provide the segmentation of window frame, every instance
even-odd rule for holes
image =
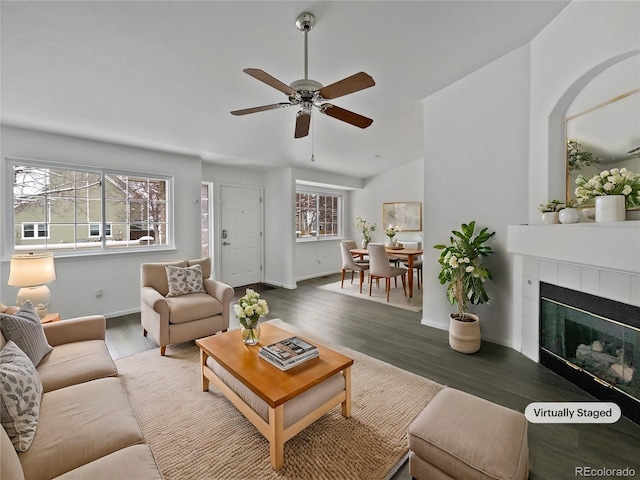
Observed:
[[[57,256],[86,256],[137,253],[153,251],[175,250],[174,188],[174,176],[143,172],[104,168],[84,165],[11,157],[5,157],[6,162],[5,179],[4,184],[6,188],[2,199],[5,204],[4,212],[5,224],[12,227],[4,230],[3,241],[2,258],[6,259],[15,253],[30,251],[50,252]],[[94,240],[100,237],[89,235],[90,226],[96,224],[100,225],[100,232],[113,231],[113,221],[107,221],[106,214],[107,195],[105,185],[105,177],[110,176],[123,176],[153,180],[159,180],[164,182],[165,190],[163,200],[166,205],[166,220],[162,222],[166,230],[166,243],[160,244],[153,243],[136,245],[107,245],[107,236],[102,234],[99,242],[92,242],[92,248],[83,249],[78,247],[79,243],[76,238],[64,248],[51,248],[52,244],[39,244],[27,248],[16,245],[15,230],[16,223],[14,185],[14,174],[16,166],[21,166],[54,170],[63,170],[100,175],[100,198],[101,222],[92,221],[78,222],[74,215],[73,222],[59,225],[69,225],[77,229],[80,225],[86,225],[88,239]],[[50,222],[50,213],[48,212],[46,222],[17,222],[24,224],[46,224],[47,234],[47,239],[51,239],[51,227],[59,224]],[[126,222],[129,226],[135,224],[128,211]],[[34,240],[46,237],[33,237]]]
[[[327,189],[314,188],[306,185],[298,184],[295,191],[294,208],[294,229],[296,242],[302,243],[320,241],[342,240],[344,233],[344,226],[343,224],[345,200],[343,192],[338,192]],[[298,211],[297,207],[299,194],[313,195],[316,196],[316,216],[315,223],[316,229],[314,235],[302,236],[298,236],[298,220],[297,222]],[[337,198],[337,214],[338,218],[335,223],[338,231],[333,235],[320,235],[320,223],[319,215],[320,205],[319,198],[320,196]]]

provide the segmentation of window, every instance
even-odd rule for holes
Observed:
[[[170,178],[74,167],[9,160],[13,175],[13,220],[14,230],[13,243],[15,251],[30,250],[87,251],[100,252],[110,250],[170,245]]]
[[[296,191],[296,238],[301,239],[336,238],[341,236],[342,201],[342,197],[334,194],[314,192]]]
[[[102,224],[100,223],[92,223],[94,224],[89,224],[89,237],[95,237],[100,238],[102,235],[101,230],[102,232]],[[105,235],[108,237],[112,236],[111,235],[111,224],[106,224],[105,227]]]
[[[39,224],[35,223],[22,223],[22,238],[44,238],[48,237],[48,228],[46,224],[42,223]]]
[[[211,203],[210,198],[211,196],[212,184],[208,182],[203,182],[201,186],[201,231],[202,229],[201,237],[202,257],[205,258],[211,256],[211,250],[212,238],[210,226],[211,224]]]

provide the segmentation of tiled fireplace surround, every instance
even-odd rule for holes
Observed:
[[[507,251],[513,255],[514,308],[513,345],[529,358],[539,362],[539,282],[544,282],[640,307],[640,220],[623,222],[599,223],[580,223],[568,225],[512,225],[508,227]]]

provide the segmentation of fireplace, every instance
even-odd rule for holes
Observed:
[[[640,425],[640,307],[630,305],[546,283],[540,281],[540,326],[539,347],[540,363],[559,374],[602,401],[612,401],[619,405],[624,415]]]

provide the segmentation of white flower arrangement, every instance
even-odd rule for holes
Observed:
[[[371,233],[376,230],[378,224],[370,224],[365,220],[361,217],[357,216],[355,220],[356,220],[356,226],[360,231],[362,233],[365,244],[371,243]]]
[[[612,195],[624,195],[626,198],[626,207],[629,208],[636,206],[640,206],[640,176],[623,168],[619,169],[615,168],[610,170],[605,170],[587,180],[580,174],[575,181],[577,185],[575,192],[579,205],[584,204],[592,200],[597,196]]]
[[[234,305],[235,316],[243,327],[247,329],[255,329],[260,317],[266,316],[269,312],[268,306],[266,300],[260,299],[260,295],[252,289],[246,289],[246,294],[238,300],[237,304]]]
[[[393,226],[394,225],[389,224],[387,228],[385,230],[385,235],[386,235],[391,239],[393,239],[398,232],[401,231],[399,227],[397,225]]]
[[[557,199],[553,199],[544,204],[539,204],[539,211],[542,213],[554,212],[558,212],[566,207],[563,202]]]

